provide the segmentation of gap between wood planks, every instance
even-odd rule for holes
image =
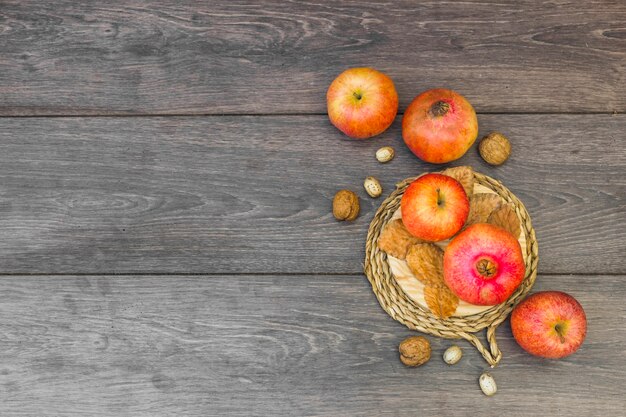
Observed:
[[[51,276],[55,277],[78,276],[84,277],[97,276],[177,276],[181,277],[188,276],[221,276],[219,277],[228,276],[326,276],[330,277],[345,276],[355,276],[360,275],[365,276],[364,273],[355,272],[341,273],[322,273],[300,272],[261,272],[257,273],[251,272],[212,273],[176,272],[171,273],[155,272],[122,272],[118,273],[114,272],[86,273],[77,272],[71,273],[23,273],[0,272],[0,277],[7,276],[32,277],[47,277]],[[540,273],[537,275],[544,276],[623,276],[623,273]]]
[[[143,117],[147,118],[152,117],[275,117],[292,116],[296,117],[311,116],[326,116],[328,113],[282,113],[277,113],[122,113],[100,114],[80,114],[76,115],[70,114],[40,114],[10,115],[0,114],[0,119],[7,118],[120,118]],[[478,112],[477,115],[584,115],[617,115],[622,113],[615,111],[563,112],[490,112]],[[396,116],[403,116],[404,112],[398,112]]]

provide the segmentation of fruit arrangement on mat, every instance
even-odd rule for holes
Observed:
[[[453,315],[462,316],[483,312],[491,306],[501,303],[510,297],[523,280],[526,268],[525,260],[529,261],[529,270],[532,270],[532,247],[523,253],[522,248],[532,231],[522,233],[520,217],[527,219],[527,215],[522,206],[523,216],[517,214],[515,205],[483,185],[474,182],[474,173],[471,167],[455,167],[439,173],[424,174],[410,183],[401,196],[401,204],[381,230],[376,241],[379,250],[386,253],[389,267],[396,281],[408,296],[419,305],[428,309],[439,318],[446,319]],[[457,206],[455,210],[448,214],[445,205]],[[441,228],[439,222],[444,222],[449,229]],[[431,201],[430,209],[420,205],[427,204]],[[464,186],[454,179],[464,180]],[[446,214],[455,218],[448,220]]]
[[[586,318],[582,306],[570,295],[557,291],[546,291],[527,296],[537,277],[538,247],[530,217],[522,202],[498,180],[477,172],[467,165],[419,173],[399,182],[396,189],[383,201],[371,222],[366,241],[365,273],[382,308],[394,319],[417,331],[449,339],[465,339],[475,346],[492,368],[503,358],[495,337],[497,327],[511,314],[511,327],[514,338],[523,349],[535,356],[557,359],[572,354],[581,346],[586,335]],[[402,137],[409,150],[420,159],[431,164],[447,163],[458,159],[470,149],[478,136],[478,120],[473,107],[462,95],[448,89],[435,89],[418,94],[406,109],[402,121]],[[388,76],[370,68],[353,68],[345,71],[332,82],[326,95],[330,122],[350,138],[363,139],[382,133],[391,125],[398,111],[398,96],[393,82]],[[498,166],[506,162],[512,151],[511,141],[500,132],[491,132],[481,140],[477,151],[488,164]],[[421,366],[430,359],[432,350],[428,339],[423,336],[411,336],[399,344],[400,359],[406,366]],[[341,189],[333,200],[333,214],[340,221],[354,221],[359,216],[360,204],[358,195],[350,189]],[[363,183],[366,193],[374,199],[383,194],[383,190],[377,178],[367,176]],[[462,360],[462,348],[453,344],[441,355],[445,363],[452,365]],[[479,377],[479,386],[486,395],[494,395],[497,389],[493,376],[486,372]],[[391,146],[384,146],[375,153],[380,163],[389,163],[397,153]],[[487,345],[475,334],[486,328]]]

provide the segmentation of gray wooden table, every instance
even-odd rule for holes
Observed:
[[[300,416],[540,416],[626,416],[626,115],[626,4],[622,1],[500,1],[428,2],[320,1],[316,2],[155,0],[70,1],[0,0],[0,415],[5,416]],[[447,368],[438,357],[453,342],[431,338],[435,359],[420,369],[406,369],[397,358],[397,343],[412,333],[381,310],[362,272],[366,228],[381,200],[369,199],[360,186],[365,175],[379,176],[387,193],[396,181],[437,167],[419,162],[402,143],[399,120],[378,138],[360,142],[347,140],[329,123],[325,111],[325,89],[338,73],[350,66],[372,66],[392,76],[400,93],[400,112],[418,92],[441,85],[462,92],[477,108],[481,135],[497,128],[513,140],[512,158],[501,168],[488,167],[472,148],[459,162],[502,180],[525,203],[533,219],[541,252],[536,290],[563,289],[581,300],[589,318],[589,336],[578,354],[557,362],[530,357],[515,344],[507,322],[497,332],[505,359],[493,372],[500,389],[494,398],[483,397],[476,380],[487,364],[465,343],[462,362]],[[330,210],[331,198],[340,187],[359,190],[363,214],[352,224],[335,222]],[[395,146],[398,157],[388,165],[377,164],[373,152],[382,145]]]

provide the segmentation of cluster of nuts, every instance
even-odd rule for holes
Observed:
[[[403,340],[399,346],[400,359],[403,364],[407,366],[414,367],[421,366],[430,360],[432,350],[430,343],[424,336],[412,336]],[[497,388],[494,378],[489,373],[485,372],[479,377],[479,385],[483,393],[488,396],[495,395]],[[444,362],[450,365],[458,363],[462,357],[462,351],[460,347],[454,345],[445,350],[443,357]]]
[[[360,207],[358,195],[352,191],[343,189],[337,192],[334,197],[333,202],[333,214],[337,220],[351,221],[356,219],[360,211]],[[370,197],[375,198],[379,197],[382,193],[383,189],[379,180],[371,175],[365,178],[363,185],[366,192]],[[395,155],[394,149],[389,146],[380,148],[376,152],[376,159],[382,163],[386,163],[392,160]]]
[[[478,147],[480,155],[487,163],[497,166],[503,164],[509,157],[511,150],[511,145],[509,140],[502,133],[496,132],[492,132],[482,138]],[[353,220],[359,215],[359,205],[358,196],[349,190],[340,190],[335,196],[333,203],[333,213],[338,220]],[[372,176],[367,176],[363,185],[365,190],[370,197],[376,198],[381,195],[383,190],[379,180]],[[386,163],[392,160],[395,155],[395,149],[389,146],[385,146],[378,149],[375,154],[377,160],[381,163]],[[349,199],[346,199],[346,191],[353,194]]]
[[[429,340],[422,336],[411,336],[402,341],[399,346],[400,359],[406,366],[420,366],[427,362],[431,356],[431,346]],[[453,345],[446,350],[443,355],[444,362],[450,365],[456,364],[462,357],[462,351],[459,346]]]

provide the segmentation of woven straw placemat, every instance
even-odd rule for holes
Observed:
[[[519,199],[497,180],[482,174],[474,172],[474,177],[476,182],[496,193],[506,202],[513,204],[520,221],[525,238],[525,252],[526,268],[524,280],[507,301],[474,315],[452,316],[443,320],[412,300],[397,283],[390,269],[386,253],[378,248],[377,241],[386,223],[390,221],[398,208],[404,191],[417,177],[408,178],[397,184],[397,188],[381,205],[371,222],[366,241],[366,254],[364,266],[365,273],[382,308],[394,319],[412,329],[435,336],[451,339],[465,339],[475,346],[489,364],[493,367],[498,364],[502,357],[502,353],[498,347],[495,335],[498,325],[503,322],[516,304],[524,298],[533,285],[537,275],[538,249],[535,233],[528,212]],[[486,328],[487,346],[474,334]]]

